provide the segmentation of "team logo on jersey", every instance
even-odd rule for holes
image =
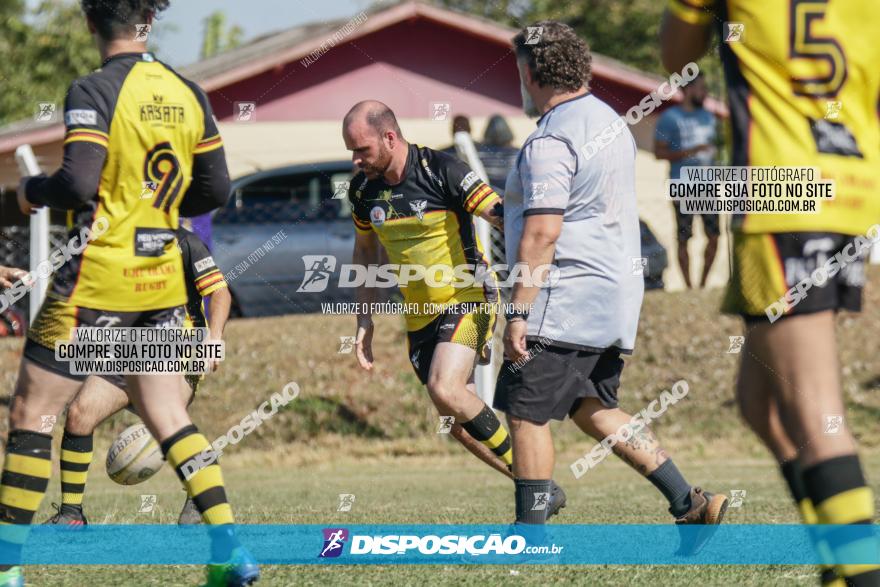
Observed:
[[[180,104],[168,103],[163,95],[157,93],[153,93],[151,102],[142,102],[138,104],[139,108],[139,113],[141,122],[174,126],[184,122],[184,107]]]
[[[386,213],[384,209],[380,206],[374,206],[370,212],[370,219],[373,225],[377,226],[381,226],[385,222],[386,218]]]
[[[415,214],[420,221],[423,220],[424,214],[427,204],[427,200],[419,200],[413,201],[409,203],[411,209]]]
[[[322,550],[319,554],[319,558],[333,558],[338,557],[342,554],[345,542],[349,539],[349,530],[340,528],[326,528],[322,530],[324,538],[323,546]]]

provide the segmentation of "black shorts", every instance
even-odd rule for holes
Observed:
[[[716,236],[720,235],[720,216],[717,214],[683,214],[678,204],[672,204],[675,210],[678,240],[680,242],[686,242],[692,237],[693,231],[693,222],[694,216],[700,216],[702,219],[704,231],[707,236]]]
[[[451,308],[436,318],[426,326],[416,331],[408,332],[408,346],[410,361],[422,385],[427,384],[433,355],[437,345],[446,342],[461,344],[477,351],[479,365],[484,365],[490,363],[491,353],[491,344],[497,310],[497,305],[490,303],[463,303]]]
[[[183,306],[137,312],[124,312],[90,309],[72,305],[67,302],[53,298],[46,298],[28,332],[24,352],[25,358],[52,372],[70,379],[84,381],[89,375],[70,374],[70,362],[55,360],[55,341],[70,341],[71,329],[78,327],[183,327],[186,312]]]
[[[624,363],[616,349],[607,349],[601,352],[593,352],[543,345],[539,342],[530,340],[526,343],[532,357],[523,364],[518,365],[506,359],[502,365],[496,385],[493,407],[510,415],[542,425],[551,419],[562,420],[576,412],[584,398],[597,398],[605,408],[614,408],[618,406],[617,394]]]
[[[735,233],[733,237],[733,258],[730,279],[722,306],[722,312],[741,315],[748,321],[764,321],[829,310],[860,311],[865,274],[865,250],[856,255],[856,237],[837,233],[817,232],[798,232],[800,233],[751,234]],[[838,267],[835,275],[826,274],[822,283],[812,277],[817,268],[823,269],[833,262]],[[808,289],[802,284],[805,279],[811,283]]]

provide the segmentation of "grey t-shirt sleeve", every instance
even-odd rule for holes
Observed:
[[[523,188],[523,215],[544,214],[564,214],[570,198],[572,179],[577,169],[577,159],[568,144],[556,138],[548,136],[538,138],[528,143],[524,148],[520,160],[519,171]]]

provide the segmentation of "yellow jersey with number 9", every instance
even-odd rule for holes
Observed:
[[[734,229],[749,233],[820,231],[858,235],[880,220],[880,121],[877,114],[880,97],[880,4],[875,0],[671,0],[671,15],[687,22],[720,28],[721,55],[726,77],[733,132],[733,165],[819,167],[823,177],[835,181],[835,199],[820,201],[819,213],[753,214],[735,217]]]
[[[108,60],[100,70],[71,84],[65,105],[66,143],[81,140],[107,150],[96,198],[72,214],[74,227],[96,227],[98,218],[108,229],[95,232],[82,253],[60,268],[49,294],[81,307],[120,311],[145,311],[183,305],[188,301],[181,256],[175,240],[179,206],[191,180],[194,155],[222,147],[206,96],[199,88],[147,53],[117,55]]]

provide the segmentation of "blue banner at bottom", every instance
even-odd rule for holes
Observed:
[[[782,564],[786,565],[827,564],[880,564],[880,537],[876,526],[735,525],[709,526],[618,525],[559,525],[541,526],[495,525],[242,525],[234,527],[236,536],[260,563],[282,565],[323,564],[489,564],[646,565],[693,564],[705,565]],[[169,565],[207,563],[212,537],[207,526],[123,525],[93,525],[75,528],[54,526],[0,526],[0,562],[8,564],[51,565]]]

